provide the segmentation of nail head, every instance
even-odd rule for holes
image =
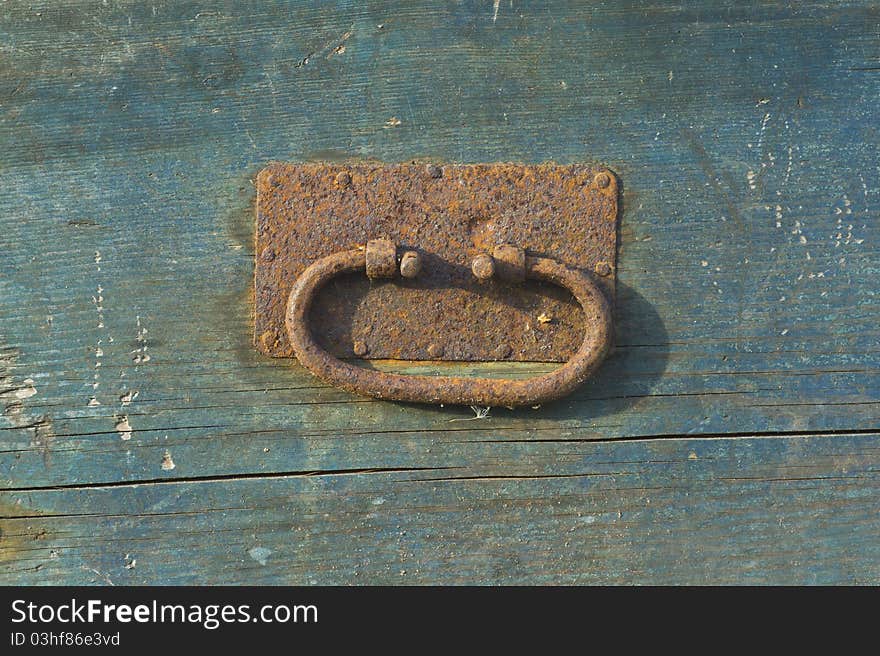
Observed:
[[[481,280],[487,280],[493,277],[495,273],[495,263],[492,257],[485,253],[476,256],[472,263],[472,271],[475,277]]]
[[[400,273],[405,278],[411,279],[417,276],[421,269],[421,259],[419,254],[414,251],[407,251],[402,255],[400,265]]]

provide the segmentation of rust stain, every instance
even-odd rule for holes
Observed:
[[[609,299],[614,297],[618,202],[618,181],[606,168],[589,166],[492,164],[462,165],[369,163],[298,164],[271,163],[257,177],[255,300],[255,346],[263,353],[277,357],[294,356],[284,324],[285,308],[293,283],[308,265],[331,254],[363,246],[370,239],[387,238],[398,244],[398,253],[409,251],[419,254],[419,276],[386,282],[351,274],[337,278],[318,293],[308,319],[322,348],[341,359],[357,356],[369,359],[435,360],[484,361],[496,360],[565,362],[579,349],[585,330],[584,314],[569,292],[536,280],[513,286],[497,279],[479,280],[470,270],[475,257],[502,244],[517,244],[533,256],[550,257],[590,274]],[[550,324],[537,321],[541,315],[554,317]]]

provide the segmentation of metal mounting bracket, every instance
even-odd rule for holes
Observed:
[[[348,164],[297,164],[271,163],[257,177],[255,299],[255,344],[262,353],[280,358],[295,355],[284,321],[288,297],[299,276],[313,263],[332,254],[363,246],[370,240],[386,239],[397,245],[404,269],[418,265],[418,276],[385,281],[349,272],[337,277],[314,294],[309,321],[318,345],[336,358],[485,361],[499,360],[561,362],[571,359],[581,344],[586,326],[582,309],[568,290],[534,279],[512,286],[491,275],[480,276],[478,260],[499,245],[512,244],[532,257],[550,258],[586,274],[611,303],[614,297],[619,182],[607,168],[587,166],[492,164],[465,165],[352,163]]]

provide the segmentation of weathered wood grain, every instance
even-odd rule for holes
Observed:
[[[867,583],[880,579],[880,516],[877,512],[880,436],[874,434],[755,439],[672,439],[593,444],[562,441],[474,444],[464,448],[471,462],[446,469],[283,474],[262,477],[6,492],[0,498],[5,519],[3,561],[7,581],[34,583],[238,583],[245,581],[267,584],[412,583]],[[444,443],[439,450],[460,456],[455,447]]]
[[[404,568],[417,581],[876,581],[876,435],[880,402],[878,306],[880,171],[878,160],[880,9],[875,2],[510,3],[389,3],[86,3],[5,3],[0,10],[0,482],[3,492],[0,581],[102,582],[90,567],[123,582],[390,581]],[[479,421],[469,409],[429,408],[361,400],[322,386],[295,364],[262,358],[250,346],[253,175],[269,160],[367,158],[386,160],[602,162],[620,174],[623,189],[616,351],[598,376],[565,402],[515,412],[496,408]],[[621,525],[597,520],[584,544],[566,541],[572,516],[613,516],[618,496],[643,509]],[[598,497],[579,487],[607,462],[634,462],[651,473],[602,477]],[[702,444],[725,464],[654,462],[665,448],[679,457]],[[246,556],[252,542],[284,556],[260,565]],[[409,525],[434,536],[393,546]],[[136,569],[117,571],[126,549],[142,552]],[[774,467],[773,482],[724,482],[749,472],[761,479]],[[396,504],[358,506],[358,499],[387,498],[394,488]],[[480,479],[400,484],[400,479],[451,477]],[[510,376],[543,370],[535,365],[505,370]],[[631,486],[657,487],[657,495],[625,491]],[[648,498],[675,521],[646,510]],[[534,554],[520,536],[543,540]],[[850,481],[839,462],[861,473]]]

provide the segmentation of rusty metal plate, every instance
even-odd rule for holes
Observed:
[[[255,299],[255,344],[267,356],[293,357],[284,325],[285,306],[294,280],[309,264],[326,255],[364,245],[369,239],[386,238],[421,255],[422,270],[417,279],[377,282],[358,274],[337,278],[319,293],[309,318],[313,333],[321,346],[339,358],[356,357],[371,359],[490,361],[498,360],[561,362],[569,359],[583,340],[583,313],[567,291],[532,280],[521,285],[476,280],[470,269],[475,256],[503,243],[519,245],[535,255],[551,257],[592,273],[611,301],[614,297],[618,187],[616,177],[605,168],[582,166],[491,164],[468,165],[380,164],[297,164],[271,163],[257,177]]]

